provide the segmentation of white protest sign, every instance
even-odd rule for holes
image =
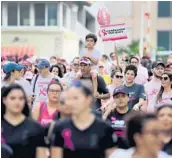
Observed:
[[[99,33],[99,34],[102,39],[102,41],[114,41],[118,40],[127,39],[127,32],[125,26],[125,24],[117,24],[115,25],[111,25],[101,26]]]

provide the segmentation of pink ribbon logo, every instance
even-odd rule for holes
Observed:
[[[157,91],[156,89],[153,89],[151,95],[156,95]]]
[[[103,28],[102,32],[105,37],[107,34],[106,30],[104,29]]]
[[[46,88],[41,88],[40,91],[39,95],[47,96],[46,95]]]
[[[69,129],[65,129],[62,131],[62,135],[64,139],[65,145],[65,146],[71,150],[75,150],[74,149],[73,143],[71,139],[72,131]]]

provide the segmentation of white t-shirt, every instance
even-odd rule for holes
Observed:
[[[139,64],[137,75],[135,79],[135,83],[140,84],[144,84],[148,82],[148,70],[142,66],[140,65]]]
[[[27,96],[29,96],[33,95],[33,90],[32,92],[31,84],[28,82],[30,81],[28,81],[23,78],[19,79],[21,80],[17,80],[17,82],[20,86],[21,85],[25,92]]]
[[[147,108],[147,112],[154,112],[156,104],[157,95],[159,92],[161,86],[161,82],[159,81],[160,82],[156,82],[153,80],[149,81],[151,82],[146,83],[144,87],[145,87],[145,92],[147,96],[148,105]]]
[[[133,154],[135,150],[135,148],[131,148],[126,150],[122,149],[118,149],[113,152],[109,157],[110,158],[133,158]],[[160,151],[158,155],[158,158],[172,158],[172,156],[169,155],[161,151]]]
[[[37,102],[46,101],[47,99],[47,91],[48,85],[52,80],[54,77],[54,76],[50,74],[48,77],[44,78],[43,77],[39,75],[36,82],[35,86],[35,90],[34,95],[35,93],[35,99],[34,104]],[[32,91],[33,89],[33,88],[36,76],[34,76],[31,83]]]
[[[159,101],[158,102],[156,105],[156,109],[157,108],[163,105],[164,104],[168,104],[172,105],[172,89],[171,91],[167,93],[168,92],[163,92],[162,97],[163,98]]]

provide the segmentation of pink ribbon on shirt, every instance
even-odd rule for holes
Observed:
[[[42,88],[41,90],[40,88],[40,92],[39,95],[43,95],[46,96],[46,88]]]
[[[63,136],[66,147],[67,147],[72,150],[74,150],[74,148],[73,143],[71,139],[72,131],[69,129],[64,129],[62,132],[62,136]]]

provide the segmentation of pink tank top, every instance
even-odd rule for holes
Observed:
[[[47,103],[43,102],[41,102],[40,105],[40,114],[38,122],[42,125],[44,126],[50,123],[54,118],[58,112],[57,108],[51,115],[48,113]]]

